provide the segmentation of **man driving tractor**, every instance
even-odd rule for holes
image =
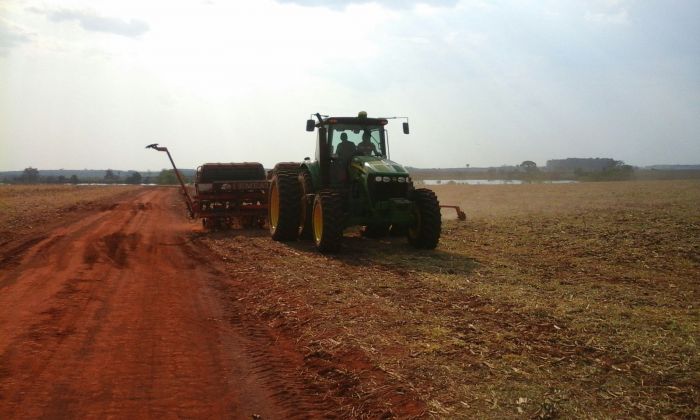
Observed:
[[[371,141],[371,133],[367,129],[363,134],[361,143],[357,145],[357,149],[362,155],[369,156],[378,155],[377,150],[375,145]]]

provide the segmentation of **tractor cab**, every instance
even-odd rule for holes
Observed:
[[[336,160],[349,160],[356,156],[363,156],[386,157],[386,151],[385,130],[380,126],[361,126],[346,124],[336,124],[329,127],[328,135],[329,149],[331,153],[330,158]]]
[[[357,117],[329,117],[323,118],[317,114],[318,122],[307,120],[307,131],[312,131],[318,126],[315,160],[318,167],[318,187],[340,186],[351,181],[351,166],[363,167],[368,162],[388,161],[388,138],[385,128],[388,122],[386,118],[368,118],[365,112],[360,112]],[[404,122],[404,132],[408,133],[408,125]]]
[[[361,166],[368,161],[378,161],[386,159],[387,151],[385,137],[385,131],[382,126],[378,126],[347,124],[331,124],[327,130],[328,135],[329,167],[330,185],[340,185],[348,183],[351,179],[350,172],[352,163]]]

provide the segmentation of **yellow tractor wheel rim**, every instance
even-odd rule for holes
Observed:
[[[276,229],[279,221],[279,212],[280,214],[279,205],[279,192],[275,181],[271,186],[270,194],[269,217],[270,225],[273,230]]]
[[[323,231],[323,211],[320,202],[316,201],[313,208],[313,225],[314,239],[317,244],[321,242]]]

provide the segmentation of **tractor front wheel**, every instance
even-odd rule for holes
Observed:
[[[325,253],[332,253],[337,252],[340,248],[342,240],[343,228],[343,218],[341,198],[339,195],[329,191],[322,191],[315,195],[312,212],[312,228],[315,245],[320,252]]]
[[[272,239],[279,241],[289,241],[297,239],[299,222],[299,198],[300,192],[296,173],[292,170],[276,170],[273,174],[269,189],[268,200],[268,212],[269,228]]]
[[[407,237],[410,244],[414,247],[420,249],[432,249],[436,248],[440,237],[441,229],[441,218],[439,202],[433,191],[426,189],[416,189],[414,192],[414,207],[415,223],[408,227]]]

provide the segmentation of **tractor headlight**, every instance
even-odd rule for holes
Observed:
[[[399,183],[405,183],[406,181],[407,180],[403,177],[398,177],[397,180]]]
[[[382,181],[382,177],[380,176],[376,176],[375,179],[376,182],[380,182]]]
[[[391,178],[389,177],[383,177],[383,182],[391,182]]]

